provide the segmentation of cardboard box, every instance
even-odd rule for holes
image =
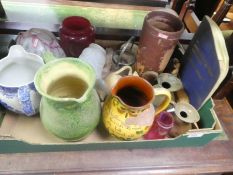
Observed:
[[[110,135],[105,131],[103,126],[99,125],[95,131],[85,139],[77,142],[66,142],[54,136],[48,132],[43,126],[40,121],[39,116],[31,118],[14,114],[9,112],[2,118],[0,129],[0,153],[12,153],[35,152],[67,151],[88,150],[118,149],[148,148],[171,147],[203,146],[224,132],[217,117],[213,109],[214,104],[212,100],[209,100],[199,111],[201,118],[198,124],[201,129],[196,129],[190,130],[185,134],[179,136],[179,137],[160,140],[146,140],[124,141],[118,140]]]

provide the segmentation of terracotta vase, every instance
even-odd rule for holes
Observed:
[[[159,10],[157,11],[153,11],[147,14],[147,16],[145,17],[142,29],[142,32],[140,36],[139,47],[137,55],[136,70],[140,74],[146,71],[154,71],[160,73],[164,70],[171,56],[180,37],[183,32],[184,28],[182,21],[176,16],[164,10]]]

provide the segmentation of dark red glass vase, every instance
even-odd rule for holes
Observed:
[[[95,30],[93,26],[91,25],[90,21],[83,17],[77,16],[71,16],[66,18],[65,18],[62,23],[61,27],[59,31],[60,40],[60,44],[67,56],[75,57],[79,57],[79,56],[83,50],[84,49],[89,46],[89,44],[94,42],[95,40]]]

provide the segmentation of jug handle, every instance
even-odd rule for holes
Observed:
[[[115,85],[117,82],[121,77],[121,75],[118,75],[125,70],[127,70],[128,68],[129,72],[128,75],[132,75],[132,68],[129,66],[123,66],[122,68],[116,71],[109,74],[105,79],[105,83],[108,88],[109,91],[111,91],[111,90]]]
[[[18,89],[17,96],[18,94],[19,103],[21,104],[22,108],[22,109],[27,116],[31,116],[31,115],[35,114],[35,109],[33,107],[30,96],[30,91],[29,86],[25,85],[27,86],[23,86],[19,88]]]
[[[128,75],[132,75],[132,68],[129,66],[123,66],[122,68],[112,73],[113,74],[119,74],[125,70],[127,70],[128,68],[129,72]]]
[[[155,98],[157,97],[155,96],[164,95],[166,97],[162,103],[160,105],[155,108],[155,115],[156,115],[163,111],[168,107],[171,102],[171,95],[170,91],[164,88],[155,88],[154,86],[154,90]]]

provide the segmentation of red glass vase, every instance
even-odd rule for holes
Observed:
[[[62,23],[60,30],[59,29],[60,44],[67,56],[75,57],[79,57],[79,56],[83,50],[84,49],[89,46],[89,44],[94,42],[95,40],[95,30],[93,26],[91,24],[89,20],[83,17],[77,16],[72,16],[65,18]]]

